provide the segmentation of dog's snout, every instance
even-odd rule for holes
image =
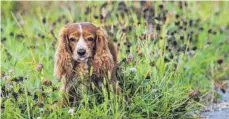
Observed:
[[[84,49],[78,49],[77,51],[78,55],[83,56],[86,52],[86,50]]]

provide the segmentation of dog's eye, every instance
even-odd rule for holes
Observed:
[[[88,41],[89,41],[93,42],[94,40],[94,38],[90,37],[89,36]]]
[[[75,41],[75,38],[71,38],[68,40],[72,41]]]

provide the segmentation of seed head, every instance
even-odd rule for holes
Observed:
[[[36,68],[37,71],[42,71],[43,67],[43,64],[41,63],[39,63]]]

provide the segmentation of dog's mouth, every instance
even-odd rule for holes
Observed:
[[[85,56],[87,55],[83,56],[74,56],[72,57],[75,62],[81,63],[85,63],[89,61],[92,57],[90,56]]]
[[[81,63],[82,62],[87,62],[88,61],[88,57],[79,57],[76,61]]]

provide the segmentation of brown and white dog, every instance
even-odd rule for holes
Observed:
[[[120,94],[121,90],[116,84],[117,80],[116,75],[116,69],[118,60],[117,55],[117,49],[113,42],[109,38],[107,34],[104,29],[100,27],[96,27],[96,26],[88,22],[81,22],[79,23],[70,23],[64,26],[59,33],[58,46],[56,53],[55,59],[54,74],[56,78],[62,80],[63,86],[61,89],[64,93],[68,95],[69,99],[72,98],[78,98],[73,93],[76,88],[80,88],[84,85],[88,86],[92,82],[97,86],[101,86],[103,80],[111,78],[108,83],[112,85],[115,92]]]

